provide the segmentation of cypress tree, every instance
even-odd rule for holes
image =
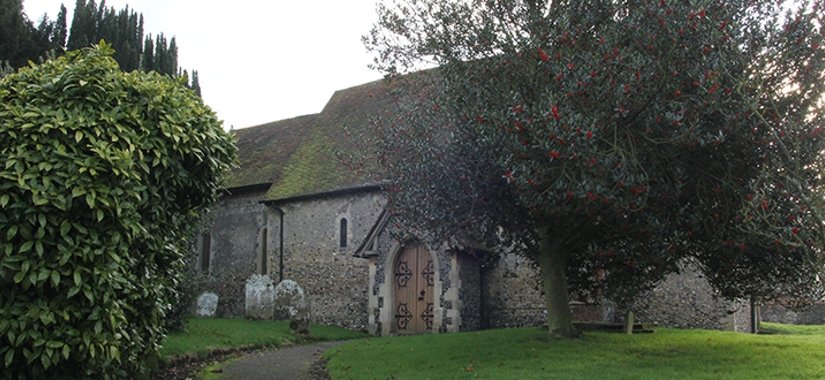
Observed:
[[[98,3],[94,0],[76,0],[71,27],[67,22],[67,8],[61,5],[56,21],[50,21],[45,15],[36,26],[28,19],[23,11],[23,0],[0,0],[0,68],[5,60],[10,67],[19,67],[25,65],[28,60],[35,60],[57,52],[82,48],[95,44],[102,39],[111,44],[115,51],[114,57],[124,72],[138,69],[157,72],[174,77],[183,75],[183,71],[178,67],[177,54],[178,47],[175,37],[170,40],[162,33],[153,38],[150,34],[144,38],[144,17],[127,6],[119,10],[107,6],[105,0]]]
[[[0,0],[0,61],[8,61],[12,66],[17,67],[21,36],[25,20],[23,14],[22,0]]]
[[[64,49],[66,45],[67,33],[67,10],[65,6],[61,4],[59,12],[56,21],[55,19],[54,25],[50,39],[51,44],[51,48],[56,50],[60,50]]]
[[[176,75],[178,71],[177,54],[177,48],[176,41],[175,37],[172,37],[168,47],[167,56],[167,69],[168,71],[164,73],[171,76]]]
[[[165,36],[161,33],[156,37],[155,50],[155,63],[152,69],[160,73],[166,73],[167,56],[168,50]]]
[[[201,88],[199,84],[199,78],[197,69],[192,71],[192,76],[190,88],[199,96],[201,96]]]
[[[23,32],[21,36],[20,54],[20,58],[26,61],[33,60],[43,59],[46,54],[52,49],[50,40],[53,33],[54,24],[50,21],[45,13],[40,19],[36,28],[24,15]]]
[[[96,6],[94,0],[90,0],[87,4],[85,0],[76,0],[75,8],[73,14],[73,20],[70,29],[66,46],[68,50],[74,50],[79,48],[86,47],[92,44],[97,33],[96,18]]]
[[[154,51],[154,43],[151,34],[145,37],[141,62],[141,69],[146,72],[153,70],[155,66]]]

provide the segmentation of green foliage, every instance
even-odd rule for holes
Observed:
[[[393,181],[390,205],[406,222],[439,238],[455,235],[522,249],[530,257],[551,256],[566,269],[566,281],[552,284],[595,297],[602,295],[628,303],[688,258],[695,258],[724,296],[768,299],[786,294],[803,304],[822,296],[825,265],[823,211],[823,97],[825,93],[825,42],[823,38],[823,2],[683,1],[497,1],[405,0],[379,6],[379,22],[365,41],[377,55],[376,66],[392,75],[432,62],[439,64],[433,95],[396,119],[382,120],[389,131],[377,144],[384,156],[403,159],[382,160]],[[549,316],[570,311],[550,308]]]
[[[188,331],[170,334],[164,342],[160,352],[163,357],[190,354],[203,355],[208,354],[210,350],[236,348],[247,346],[280,346],[286,343],[300,343],[308,340],[321,341],[351,339],[367,337],[364,333],[356,332],[337,327],[318,325],[312,325],[310,336],[306,337],[293,335],[290,330],[288,321],[264,321],[256,320],[211,318],[188,320]]]
[[[10,75],[0,81],[0,234],[0,347],[0,373],[2,377],[55,378],[124,378],[144,371],[143,359],[155,353],[165,333],[163,326],[175,294],[189,240],[199,219],[216,199],[224,172],[235,155],[232,140],[222,129],[213,112],[178,81],[155,73],[121,72],[108,45],[87,48]]]
[[[328,369],[332,379],[625,379],[756,379],[819,378],[825,371],[825,356],[820,348],[825,342],[825,335],[749,335],[740,333],[700,330],[657,329],[655,333],[630,335],[601,332],[588,333],[580,340],[548,340],[545,331],[535,328],[524,329],[507,329],[455,334],[428,335],[409,337],[392,337],[354,341],[327,351]]]
[[[196,255],[187,255],[184,259],[184,270],[177,279],[176,292],[175,298],[171,302],[171,307],[167,314],[165,321],[165,326],[169,332],[176,332],[185,331],[187,327],[187,318],[191,317],[198,294],[203,291],[203,288],[206,277],[203,272],[198,269],[195,264]],[[207,216],[204,220],[208,220]]]

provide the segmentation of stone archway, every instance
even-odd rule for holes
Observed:
[[[434,258],[424,245],[419,243],[413,243],[405,246],[394,260],[392,273],[393,305],[393,332],[400,334],[412,334],[432,332],[434,324],[436,268]]]

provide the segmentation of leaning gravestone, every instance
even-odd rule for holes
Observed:
[[[254,274],[246,281],[245,292],[245,314],[247,318],[254,319],[261,319],[266,320],[273,319],[275,292],[272,281],[268,275],[262,275]]]
[[[275,287],[275,318],[281,320],[289,320],[291,329],[295,334],[307,335],[309,332],[309,325],[311,317],[311,312],[309,303],[305,296],[303,289],[294,281],[290,280],[284,280]]]
[[[209,292],[204,292],[198,297],[197,302],[197,306],[196,315],[202,317],[214,317],[217,307],[219,298],[215,293]]]

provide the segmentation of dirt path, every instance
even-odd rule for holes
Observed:
[[[316,344],[295,346],[272,350],[252,352],[232,361],[223,367],[219,379],[258,380],[315,380],[328,378],[322,366],[312,366],[321,359],[321,355],[328,349],[344,342],[325,342]]]

